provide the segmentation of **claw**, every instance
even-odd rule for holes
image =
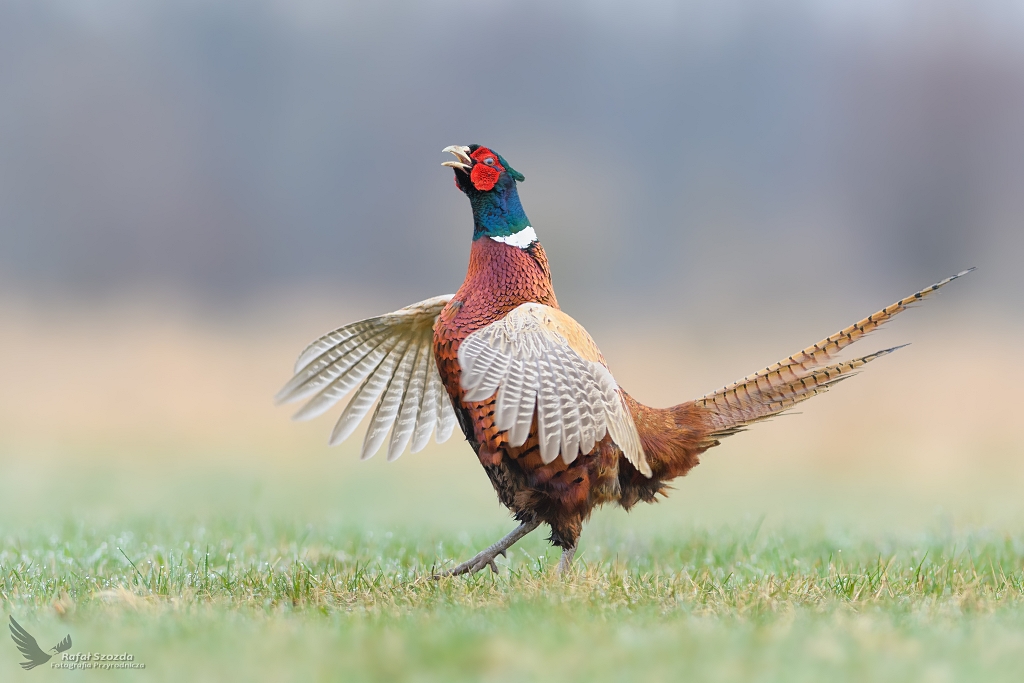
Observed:
[[[493,558],[488,563],[488,565],[494,574],[499,574],[499,570]]]

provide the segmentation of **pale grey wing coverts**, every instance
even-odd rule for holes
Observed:
[[[324,335],[306,348],[296,362],[294,376],[275,397],[280,404],[310,398],[294,419],[310,419],[324,413],[359,385],[332,431],[330,444],[335,445],[348,438],[371,408],[376,406],[363,445],[361,458],[369,458],[381,447],[391,429],[387,455],[389,461],[397,459],[411,442],[413,453],[426,446],[433,431],[439,444],[450,438],[456,423],[456,416],[446,389],[441,382],[433,352],[433,325],[438,315],[453,295],[445,295],[422,301],[385,315],[356,322]]]
[[[538,303],[527,303],[514,308],[506,317],[468,335],[457,350],[465,401],[483,401],[495,395],[495,421],[499,430],[507,431],[510,445],[516,448],[526,442],[536,412],[540,452],[543,462],[548,463],[560,455],[569,464],[581,453],[589,453],[607,433],[630,462],[647,477],[651,475],[635,424],[616,383],[591,337],[575,320],[558,310]]]

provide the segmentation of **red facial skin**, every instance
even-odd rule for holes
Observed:
[[[480,191],[489,191],[494,187],[500,177],[501,173],[505,171],[496,154],[487,148],[481,146],[469,156],[476,162],[470,174],[471,181],[476,189]],[[493,162],[490,164],[486,163],[489,158]]]

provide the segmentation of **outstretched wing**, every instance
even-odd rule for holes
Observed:
[[[69,634],[54,647],[54,648],[58,653],[66,651],[72,646],[72,640]]]
[[[499,430],[507,430],[510,445],[516,447],[526,443],[536,414],[541,459],[547,464],[560,455],[566,463],[574,461],[580,452],[588,452],[608,433],[630,462],[646,476],[651,476],[636,427],[616,383],[592,338],[579,323],[557,309],[537,303],[519,305],[504,318],[470,334],[459,347],[458,356],[465,401],[483,401],[495,395],[495,422]]]
[[[52,657],[40,649],[34,637],[30,634],[10,615],[9,621],[10,621],[9,627],[14,641],[18,649],[28,661],[20,663],[24,669],[29,670],[48,661]]]
[[[311,398],[294,419],[310,419],[324,413],[355,387],[359,385],[332,431],[329,444],[334,445],[348,438],[371,408],[376,405],[370,426],[364,439],[361,458],[369,458],[378,450],[391,430],[388,461],[398,458],[411,442],[413,453],[424,448],[435,429],[437,442],[444,442],[452,435],[456,420],[449,396],[440,379],[432,347],[434,321],[453,295],[445,295],[418,302],[394,312],[348,325],[325,335],[308,346],[297,359],[294,376],[275,397],[278,404]]]

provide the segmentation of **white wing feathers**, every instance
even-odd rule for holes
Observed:
[[[277,403],[292,402],[312,397],[296,415],[296,419],[310,419],[327,411],[355,387],[359,385],[332,431],[330,442],[333,446],[350,436],[365,415],[376,404],[364,442],[361,458],[369,458],[383,445],[389,430],[388,461],[398,458],[411,442],[413,453],[423,449],[434,431],[438,442],[446,441],[454,430],[456,419],[448,394],[441,382],[432,350],[433,325],[437,316],[453,295],[446,295],[416,303],[389,314],[353,323],[325,335],[304,350],[296,363],[294,376],[276,396]]]
[[[651,476],[635,424],[613,378],[593,341],[582,327],[559,310],[532,302],[517,307],[504,318],[469,335],[457,350],[465,401],[483,401],[496,394],[495,419],[498,430],[507,430],[510,446],[519,447],[526,441],[536,412],[540,453],[544,463],[552,462],[560,453],[567,464],[574,461],[580,452],[587,453],[608,433],[631,463],[646,476]]]

